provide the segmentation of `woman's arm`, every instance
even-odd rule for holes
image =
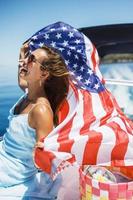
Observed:
[[[30,116],[29,117],[29,121],[31,125],[30,126],[32,125],[32,129],[33,127],[36,131],[36,142],[35,147],[33,151],[33,157],[34,163],[36,167],[36,168],[40,169],[39,168],[35,162],[34,158],[35,154],[35,149],[37,148],[41,148],[42,150],[44,146],[43,142],[40,142],[40,140],[48,135],[53,129],[54,124],[53,123],[53,113],[49,106],[47,106],[41,103],[34,107],[34,109],[32,111]]]
[[[45,137],[52,131],[54,126],[53,121],[53,113],[51,108],[47,104],[39,103],[40,104],[36,105],[32,111],[32,114],[30,118],[31,120],[30,119],[33,128],[36,130],[36,142],[38,143],[41,139]]]

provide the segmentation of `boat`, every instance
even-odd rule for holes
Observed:
[[[132,76],[133,74],[133,23],[130,23],[126,24],[117,24],[103,25],[91,27],[85,27],[78,29],[82,32],[91,40],[97,49],[101,61],[100,64],[100,69],[104,77],[106,86],[113,93],[117,100],[120,106],[124,112],[129,118],[133,119],[133,80]]]

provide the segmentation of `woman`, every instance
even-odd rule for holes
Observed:
[[[20,87],[24,90],[27,88],[28,90],[13,107],[10,111],[9,121],[9,128],[5,134],[3,140],[0,144],[0,198],[4,200],[4,198],[15,199],[24,199],[28,198],[32,199],[36,199],[40,198],[45,199],[53,199],[57,196],[58,188],[61,182],[60,176],[55,182],[50,177],[44,173],[38,173],[38,170],[34,164],[33,156],[34,148],[38,146],[38,142],[42,138],[46,137],[58,124],[57,115],[58,110],[61,104],[67,95],[69,86],[69,73],[61,56],[52,50],[46,47],[40,48],[34,51],[30,54],[27,50],[27,46],[25,54],[23,54],[25,46],[25,44],[21,50],[19,65],[19,73],[18,78]]]
[[[133,123],[124,116],[112,95],[106,90],[103,79],[98,67],[98,57],[97,52],[90,40],[77,30],[69,25],[62,22],[58,22],[48,26],[34,34],[28,41],[28,53],[22,64],[24,68],[23,73],[23,78],[27,81],[28,94],[24,95],[25,98],[18,102],[14,109],[16,113],[27,114],[20,117],[29,115],[25,124],[28,129],[26,137],[29,138],[29,130],[33,133],[37,140],[32,143],[30,152],[30,156],[35,144],[37,142],[35,153],[35,162],[42,170],[48,173],[58,173],[68,165],[68,161],[71,163],[85,164],[124,165],[131,165],[133,162],[131,150],[133,146],[132,133]],[[63,191],[67,191],[67,199],[72,199],[76,200],[80,197],[71,192],[74,191],[78,192],[78,184],[74,185],[72,181],[77,179],[76,173],[72,180],[71,174],[67,171],[64,181],[60,180],[59,183],[64,186]],[[38,173],[34,169],[34,165],[30,165],[29,175]],[[20,178],[17,184],[23,187],[27,177],[24,175],[24,182],[19,184]],[[38,141],[43,141],[44,148],[40,148]],[[47,180],[45,173],[43,179],[45,187]],[[21,163],[28,163],[26,159],[26,154]],[[24,167],[20,175],[27,171]],[[69,184],[69,189],[67,188],[66,179]],[[61,200],[65,199],[62,195],[61,198]],[[24,121],[19,119],[19,123]],[[30,133],[30,137],[35,138]],[[46,115],[51,119],[50,122]],[[25,149],[29,143],[26,146],[23,142]],[[4,135],[6,140],[7,134]],[[40,183],[39,189],[42,188]],[[30,183],[34,183],[33,179]],[[53,186],[51,191],[54,191]],[[77,169],[75,167],[74,173]],[[55,193],[52,198],[56,196]],[[55,180],[57,181],[60,176]]]

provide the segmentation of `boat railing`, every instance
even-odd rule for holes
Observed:
[[[115,79],[105,79],[105,83],[107,84],[114,85],[120,85],[133,87],[133,81],[131,80]]]

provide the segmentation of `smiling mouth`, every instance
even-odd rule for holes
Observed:
[[[28,70],[26,68],[22,68],[19,73],[20,77],[21,75],[22,77],[27,75]]]

